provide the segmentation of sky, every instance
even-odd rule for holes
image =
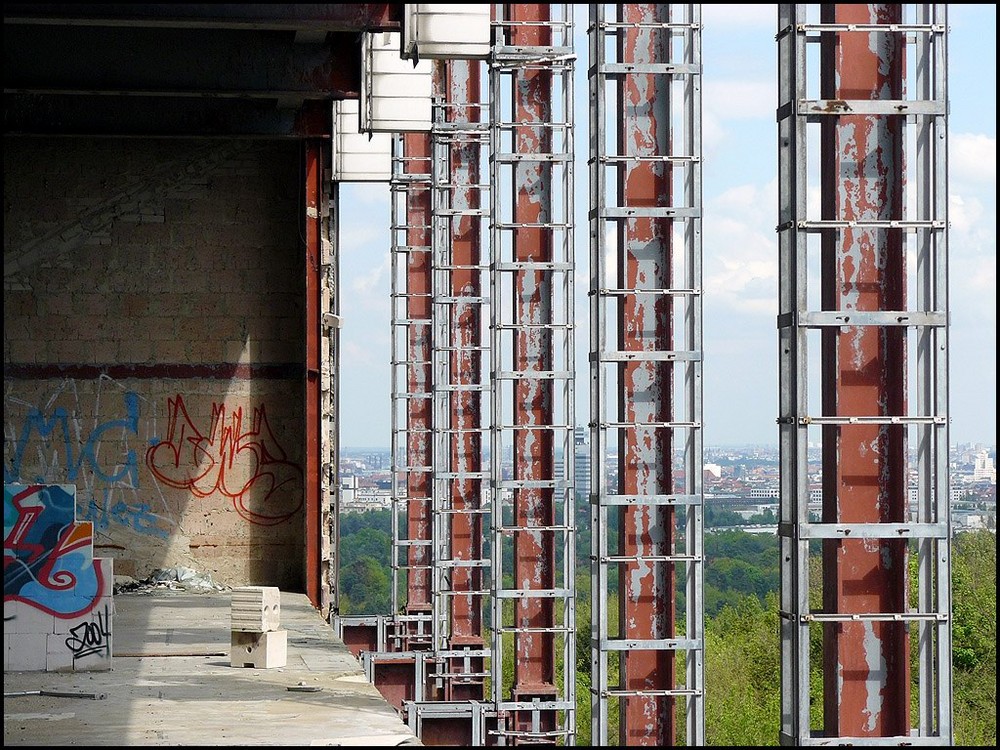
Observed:
[[[703,315],[703,445],[777,445],[778,384],[777,315],[777,83],[777,5],[703,4]],[[949,442],[996,445],[996,8],[993,4],[948,4],[949,167]],[[340,285],[342,296],[341,445],[346,448],[390,446],[389,191],[387,183],[342,183],[340,189]],[[588,227],[579,198],[576,225],[577,344],[576,413],[581,426],[588,422],[587,321]],[[576,194],[586,196],[587,50],[587,5],[576,5]]]

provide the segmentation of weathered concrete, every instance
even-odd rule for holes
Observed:
[[[282,627],[288,631],[287,666],[270,669],[230,667],[230,592],[202,593],[155,589],[148,593],[116,594],[113,666],[110,671],[82,673],[9,672],[4,675],[4,745],[328,745],[389,746],[421,743],[365,677],[359,663],[303,594],[281,592]],[[80,698],[38,694],[34,691],[78,694]]]

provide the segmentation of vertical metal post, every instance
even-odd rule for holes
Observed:
[[[306,376],[305,381],[305,480],[306,592],[315,607],[328,606],[327,597],[328,587],[324,586],[320,570],[321,537],[327,534],[327,529],[321,526],[326,498],[321,492],[322,460],[320,454],[321,415],[320,410],[322,321],[321,316],[321,266],[325,200],[327,194],[323,187],[324,168],[323,145],[321,141],[305,140],[303,154],[305,183],[302,187],[305,197],[304,238]]]
[[[428,183],[425,187],[416,185],[406,196],[407,275],[406,280],[407,310],[409,323],[407,358],[407,373],[409,397],[406,424],[407,446],[407,538],[413,542],[409,548],[406,614],[415,618],[429,617],[432,609],[431,593],[433,556],[430,545],[432,537],[432,471],[433,451],[432,438],[433,420],[430,396],[433,387],[432,366],[431,296],[432,278],[431,243],[431,189]],[[413,132],[403,134],[403,146],[408,173],[430,172],[431,142],[429,134]]]
[[[675,541],[674,507],[645,505],[620,508],[619,553],[637,560],[619,566],[619,621],[628,625],[630,635],[642,639],[672,638],[675,633],[675,565],[662,559],[672,554]],[[623,445],[619,455],[619,482],[622,494],[670,494],[673,489],[673,432],[655,423],[670,422],[673,412],[673,362],[638,359],[619,364],[619,418],[630,425],[622,430]],[[653,215],[628,219],[617,224],[618,246],[622,255],[617,282],[620,287],[638,290],[619,297],[618,348],[625,353],[673,349],[673,309],[669,297],[642,293],[639,288],[668,289],[672,286],[672,218]],[[670,154],[670,77],[649,74],[625,76],[618,90],[619,124],[619,153],[646,158]],[[625,65],[670,59],[670,30],[641,24],[670,22],[668,6],[630,4],[621,4],[622,26],[618,31],[619,57]],[[663,694],[624,697],[620,737],[623,744],[675,745],[676,737],[674,699]],[[645,208],[673,205],[672,166],[664,161],[629,160],[619,165],[617,190],[623,207]],[[676,662],[673,651],[622,651],[622,687],[626,690],[668,690],[674,686]]]
[[[395,621],[389,649],[399,651],[430,648],[430,586],[431,544],[429,491],[432,467],[430,463],[431,398],[429,290],[430,258],[430,207],[431,183],[428,135],[410,132],[393,137],[393,173],[390,182],[391,214],[391,422],[391,456],[393,487],[392,615]]]
[[[491,292],[493,316],[493,436],[491,456],[494,463],[493,688],[497,709],[512,717],[511,726],[500,735],[518,744],[573,743],[575,728],[575,659],[573,469],[574,400],[573,396],[572,127],[572,21],[568,5],[512,4],[499,7],[494,29],[497,39],[491,64],[491,162],[494,199]],[[507,645],[513,646],[513,674],[508,698],[502,661]],[[509,452],[513,463],[510,477],[497,465]],[[508,554],[514,559],[511,567],[504,565]]]
[[[488,267],[482,263],[482,185],[480,179],[481,146],[489,130],[480,123],[481,62],[455,59],[441,64],[440,96],[435,115],[433,175],[434,266],[435,366],[439,378],[435,385],[435,401],[439,414],[435,457],[437,549],[435,602],[442,621],[437,649],[442,660],[446,700],[482,700],[486,651],[482,631],[484,602],[487,592],[483,572],[490,562],[483,557],[484,513],[489,511],[482,503],[484,431],[482,407],[484,353],[490,348],[483,340],[483,326],[488,319],[482,281]]]
[[[905,5],[821,5],[818,22],[810,22],[805,5],[779,5],[779,331],[781,467],[782,633],[782,743],[788,744],[946,744],[951,743],[950,520],[947,448],[947,169],[946,23],[943,6],[920,5],[908,20]],[[813,735],[810,707],[810,628],[817,624],[823,632],[823,732]],[[808,512],[807,452],[811,428],[819,431],[823,474],[821,522],[812,522]],[[820,220],[807,217],[808,148],[807,124],[819,124]],[[910,727],[911,653],[917,658],[917,727]],[[820,581],[810,582],[810,544],[821,545]],[[909,595],[907,551],[916,553],[916,596]],[[818,374],[820,414],[810,413],[809,389]],[[819,71],[818,100],[809,100],[806,75]],[[818,275],[820,311],[810,310],[809,286]],[[808,332],[819,331],[819,358],[808,357]],[[822,591],[822,608],[810,606],[811,582]],[[818,65],[807,61],[808,42],[818,43]],[[907,45],[912,43],[916,70],[907,70]],[[914,460],[915,488],[908,486],[909,460]],[[905,262],[909,254],[917,260],[915,270]]]
[[[594,598],[592,651],[594,744],[609,744],[610,699],[619,701],[618,742],[630,745],[673,745],[678,738],[676,699],[684,698],[686,740],[693,745],[704,742],[701,438],[701,312],[700,11],[698,6],[618,4],[609,19],[604,4],[591,8],[592,205],[591,210],[591,346]],[[679,570],[686,590],[685,638],[677,638]],[[605,465],[610,453],[618,454],[618,487],[611,493],[606,484]],[[611,581],[618,583],[618,632],[610,631]],[[677,650],[686,651],[684,685],[677,685]],[[618,658],[620,684],[610,685],[609,657]],[[674,459],[683,453],[684,481],[674,481]],[[618,539],[609,538],[608,527],[617,519]],[[613,415],[608,395],[616,399]]]
[[[904,622],[840,622],[824,625],[824,721],[826,732],[832,736],[901,735],[909,730],[908,639]],[[902,219],[904,203],[903,118],[874,114],[844,115],[823,122],[820,159],[823,220],[860,221]],[[901,425],[828,426],[823,427],[823,522],[902,522],[907,520],[906,429]],[[897,415],[906,413],[906,370],[905,329],[900,327],[848,326],[824,329],[822,340],[822,398],[824,415]],[[822,302],[824,310],[865,311],[905,309],[906,276],[902,229],[847,228],[822,234]],[[824,608],[830,612],[906,611],[906,540],[830,540],[824,540]],[[831,31],[823,35],[819,91],[825,100],[903,99],[905,33],[874,29],[867,33]],[[897,24],[903,21],[899,4],[824,4],[821,22],[839,24]]]

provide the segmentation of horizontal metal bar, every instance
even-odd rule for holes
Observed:
[[[800,327],[813,328],[855,326],[942,327],[947,324],[947,312],[895,311],[816,311],[812,312],[784,313],[778,315],[778,328],[784,328],[796,325]]]
[[[797,620],[803,624],[815,622],[874,622],[878,621],[891,622],[926,621],[943,623],[949,621],[949,615],[944,613],[811,613],[798,615],[782,611],[779,616],[787,620]]]
[[[912,231],[923,229],[943,229],[947,228],[947,222],[936,220],[881,220],[871,219],[869,220],[802,220],[794,223],[795,227],[802,230],[819,232],[834,229],[898,229]],[[791,226],[791,222],[778,228],[779,229]]]
[[[691,494],[658,494],[656,495],[591,495],[591,501],[602,505],[613,506],[629,506],[634,505],[677,506],[681,505],[698,506],[704,505],[702,496]]]
[[[567,532],[571,533],[575,532],[575,527],[564,525],[535,525],[531,526],[502,526],[495,529],[498,533],[504,533],[508,534],[526,532]]]
[[[554,271],[573,271],[576,265],[571,262],[559,262],[525,261],[523,262],[497,262],[492,266],[499,271],[549,270]]]
[[[573,158],[572,154],[560,153],[508,153],[495,153],[490,157],[493,161],[504,163],[545,162],[545,163],[560,162],[571,163]]]
[[[619,564],[624,563],[663,562],[669,563],[676,562],[703,562],[703,557],[696,555],[606,555],[595,558],[601,563]],[[595,557],[591,555],[590,559],[594,561]]]
[[[701,157],[689,155],[642,155],[620,154],[611,154],[597,157],[590,159],[590,163],[607,164],[616,164],[627,163],[625,164],[650,162],[655,163],[661,162],[680,163],[701,163]]]
[[[571,627],[526,627],[503,626],[492,628],[492,632],[497,634],[510,633],[545,633],[564,634],[576,631]]]
[[[684,351],[676,350],[674,351],[606,351],[590,354],[590,362],[656,361],[702,361],[701,351]]]
[[[457,304],[464,303],[468,304],[472,303],[485,304],[490,302],[490,296],[475,296],[469,295],[467,296],[462,295],[458,296],[433,296],[432,301],[436,304]]]
[[[797,32],[833,32],[837,31],[858,32],[908,32],[943,33],[947,30],[944,24],[909,24],[889,23],[885,24],[871,23],[802,23],[795,26]]]
[[[893,424],[934,424],[943,425],[948,423],[947,417],[923,416],[803,416],[797,421],[802,425],[821,425],[825,424],[834,425],[870,425]]]
[[[607,651],[650,650],[702,650],[704,646],[701,640],[695,639],[601,639],[597,638],[595,642],[600,650]]]
[[[597,74],[613,76],[635,74],[693,75],[701,74],[701,66],[697,64],[657,63],[604,63],[596,67]],[[590,70],[595,70],[593,65]]]
[[[699,23],[685,22],[635,22],[613,21],[602,21],[597,24],[599,31],[607,33],[608,28],[616,33],[620,29],[638,30],[639,29],[662,29],[680,31],[700,30],[703,26]]]
[[[488,567],[492,565],[492,561],[488,559],[474,559],[470,560],[460,559],[451,559],[438,557],[435,561],[436,566],[448,568],[473,568]]]
[[[872,736],[811,736],[807,738],[793,737],[782,731],[781,735],[782,745],[801,746],[849,746],[853,745],[868,746],[939,746],[943,744],[941,736],[921,736],[916,734],[897,736],[880,737]]]
[[[571,489],[566,480],[553,478],[553,479],[519,480],[500,480],[498,484],[499,488],[520,489]]]
[[[598,296],[644,295],[696,296],[702,295],[701,289],[685,288],[640,289],[636,288],[609,288],[598,289],[596,292]],[[588,294],[592,295],[595,293],[592,289]]]
[[[644,218],[676,218],[681,219],[701,217],[702,213],[699,207],[607,207],[592,209],[588,212],[588,219],[621,219]]]
[[[571,589],[565,588],[557,588],[555,589],[496,589],[494,594],[497,598],[508,599],[533,598],[543,599],[544,598],[571,598],[575,594]]]
[[[844,115],[925,115],[942,116],[947,114],[947,106],[944,102],[936,101],[892,99],[862,100],[827,99],[808,100],[797,100],[797,114],[819,118]]]
[[[570,370],[548,371],[532,370],[510,371],[503,370],[496,373],[496,379],[519,380],[544,380],[573,379],[574,372]]]
[[[905,538],[910,539],[945,539],[949,537],[948,525],[943,523],[818,523],[809,522],[800,524],[782,523],[778,524],[778,536],[795,537],[802,539],[831,539],[840,538],[885,539]]]
[[[576,709],[575,703],[571,701],[561,700],[549,700],[527,701],[500,701],[495,705],[499,711],[522,711],[545,710],[557,710]],[[523,736],[530,733],[520,733],[513,731],[508,731],[503,733],[512,736]],[[557,732],[554,734],[561,734],[563,733]],[[545,733],[537,733],[540,735]]]

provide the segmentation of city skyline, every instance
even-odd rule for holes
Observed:
[[[704,307],[704,445],[777,445],[778,360],[776,320],[777,304],[777,166],[775,5],[703,5]],[[949,276],[950,444],[996,443],[996,331],[995,110],[996,10],[995,5],[949,4]],[[358,447],[390,444],[389,335],[389,193],[387,184],[343,183],[341,187],[341,277],[343,328],[341,332],[341,442]],[[576,218],[577,291],[576,398],[577,422],[586,426],[589,407],[587,353],[588,226],[584,216]],[[585,124],[588,118],[586,67],[587,5],[575,6],[576,55],[577,190],[583,196],[587,185]]]

